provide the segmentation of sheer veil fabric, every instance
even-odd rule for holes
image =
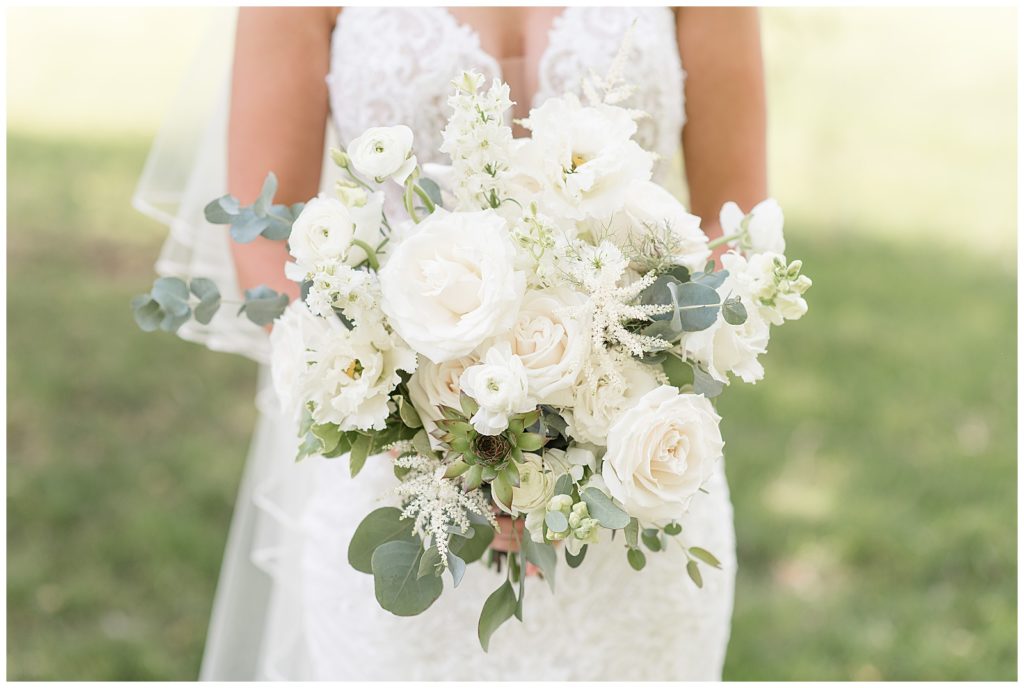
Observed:
[[[648,567],[638,573],[629,568],[620,546],[593,547],[582,568],[559,567],[556,597],[540,579],[528,580],[524,623],[510,623],[497,632],[487,655],[476,644],[476,623],[484,598],[500,584],[498,573],[472,566],[457,592],[447,591],[429,611],[416,618],[396,618],[377,607],[371,578],[350,569],[345,554],[349,538],[367,511],[390,502],[393,479],[387,460],[370,461],[357,480],[348,478],[346,461],[311,458],[295,464],[295,428],[278,410],[267,372],[268,344],[264,331],[225,310],[207,327],[190,324],[179,333],[212,349],[244,355],[259,362],[258,422],[248,456],[220,576],[200,678],[213,680],[392,679],[706,680],[720,678],[729,633],[736,565],[732,509],[722,466],[682,523],[691,543],[712,550],[724,564],[722,571],[708,571],[702,591],[688,581],[680,548],[648,557]],[[438,152],[449,81],[459,69],[473,67],[489,77],[502,76],[500,63],[481,49],[478,35],[442,8],[345,8],[334,31],[329,86],[332,112],[327,145],[351,139],[367,127],[407,123],[416,133],[418,160],[444,163]],[[155,142],[134,198],[136,207],[170,226],[157,266],[160,275],[213,277],[227,299],[239,297],[226,231],[204,222],[202,206],[226,190],[227,93],[234,14],[226,11],[217,18],[195,69]],[[541,62],[535,104],[563,90],[576,90],[588,69],[606,70],[627,28],[636,21],[629,75],[638,88],[630,105],[650,113],[637,134],[642,144],[659,154],[658,180],[666,184],[678,153],[684,121],[683,82],[672,12],[669,8],[572,8],[555,18]],[[322,189],[333,186],[334,172],[326,165]]]

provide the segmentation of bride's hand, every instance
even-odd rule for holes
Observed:
[[[499,530],[491,544],[491,548],[500,552],[520,552],[520,543],[524,536],[529,537],[524,528],[524,521],[520,519],[513,519],[506,515],[498,515],[497,519]],[[526,569],[527,576],[534,576],[539,574],[539,568],[533,563],[527,562]],[[516,531],[513,536],[513,527]]]

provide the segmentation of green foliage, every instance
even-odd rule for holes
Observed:
[[[537,566],[551,589],[553,593],[555,589],[555,574],[557,563],[557,556],[553,545],[549,543],[536,543],[527,535],[521,543],[521,549],[526,559]]]
[[[716,568],[721,568],[721,564],[715,556],[707,550],[700,547],[689,547],[688,552],[694,557],[707,564]]]
[[[261,285],[245,291],[243,304],[238,311],[239,316],[244,313],[249,320],[258,325],[262,326],[269,325],[284,312],[289,302],[287,294],[279,293],[264,285]]]
[[[194,318],[202,324],[209,324],[219,308],[221,300],[221,294],[216,284],[210,279],[195,276],[190,283],[190,292],[200,299],[194,310]]]
[[[349,543],[348,554],[349,564],[358,571],[365,573],[372,573],[372,556],[377,547],[385,543],[396,541],[414,542],[418,541],[412,533],[413,524],[410,520],[401,518],[401,511],[393,507],[382,507],[373,511],[364,518],[357,527]]]
[[[424,551],[419,541],[396,540],[384,543],[374,550],[371,561],[376,599],[382,608],[398,616],[415,616],[429,608],[440,596],[443,590],[441,577],[434,575],[417,576]]]
[[[747,320],[747,311],[739,296],[732,296],[723,301],[721,308],[723,317],[726,323],[735,326],[741,325]]]
[[[488,597],[484,604],[478,624],[478,636],[482,648],[487,652],[489,645],[490,639],[495,631],[516,612],[517,602],[515,592],[510,582],[506,580],[499,588]]]
[[[639,571],[645,567],[646,563],[646,556],[639,548],[627,548],[627,561],[634,570]]]
[[[581,497],[587,505],[590,515],[600,523],[604,528],[615,529],[624,528],[631,521],[627,513],[613,503],[611,499],[599,489],[592,487],[588,487],[582,491]]]
[[[689,560],[686,565],[686,570],[687,574],[698,588],[703,588],[703,579],[696,561],[694,560]]]
[[[449,549],[456,554],[468,564],[479,560],[487,551],[495,535],[493,528],[488,523],[481,523],[472,528],[472,532],[468,538],[454,535],[450,538]]]
[[[565,557],[567,564],[570,568],[577,568],[582,564],[587,552],[588,545],[583,545],[575,556],[566,548]]]
[[[251,206],[242,206],[237,198],[227,195],[210,202],[203,210],[207,221],[213,224],[229,224],[231,238],[238,243],[248,243],[260,236],[273,240],[285,240],[289,238],[292,224],[302,211],[304,204],[300,203],[292,205],[273,204],[273,197],[276,193],[278,184],[276,177],[271,171],[266,177],[260,195]]]

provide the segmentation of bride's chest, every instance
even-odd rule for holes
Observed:
[[[499,62],[482,47],[479,33],[444,8],[390,8],[356,7],[342,10],[332,40],[331,70],[328,77],[332,114],[341,141],[347,142],[369,127],[403,123],[411,126],[417,138],[417,154],[423,161],[439,161],[440,134],[448,115],[447,101],[451,79],[464,69],[476,69],[489,79],[504,76]],[[547,41],[526,64],[537,71],[524,80],[535,88],[531,105],[538,105],[549,97],[567,91],[579,92],[581,79],[591,71],[604,75],[629,28],[636,21],[626,75],[637,88],[628,105],[645,111],[651,116],[641,122],[637,137],[643,146],[670,158],[678,146],[684,118],[683,88],[684,74],[680,64],[673,12],[668,8],[569,7],[555,17],[547,33]]]

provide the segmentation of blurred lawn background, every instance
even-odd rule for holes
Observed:
[[[731,388],[722,403],[740,560],[734,627],[725,672],[729,679],[1014,679],[1016,675],[1016,93],[1016,18],[1014,9],[777,9],[762,11],[770,94],[771,190],[786,208],[789,251],[814,279],[809,316],[773,335],[764,383]],[[165,229],[133,211],[128,202],[151,140],[213,13],[211,9],[8,9],[8,679],[190,679],[196,676],[231,510],[254,418],[255,365],[162,335],[143,335],[129,317],[128,298],[147,287]]]

